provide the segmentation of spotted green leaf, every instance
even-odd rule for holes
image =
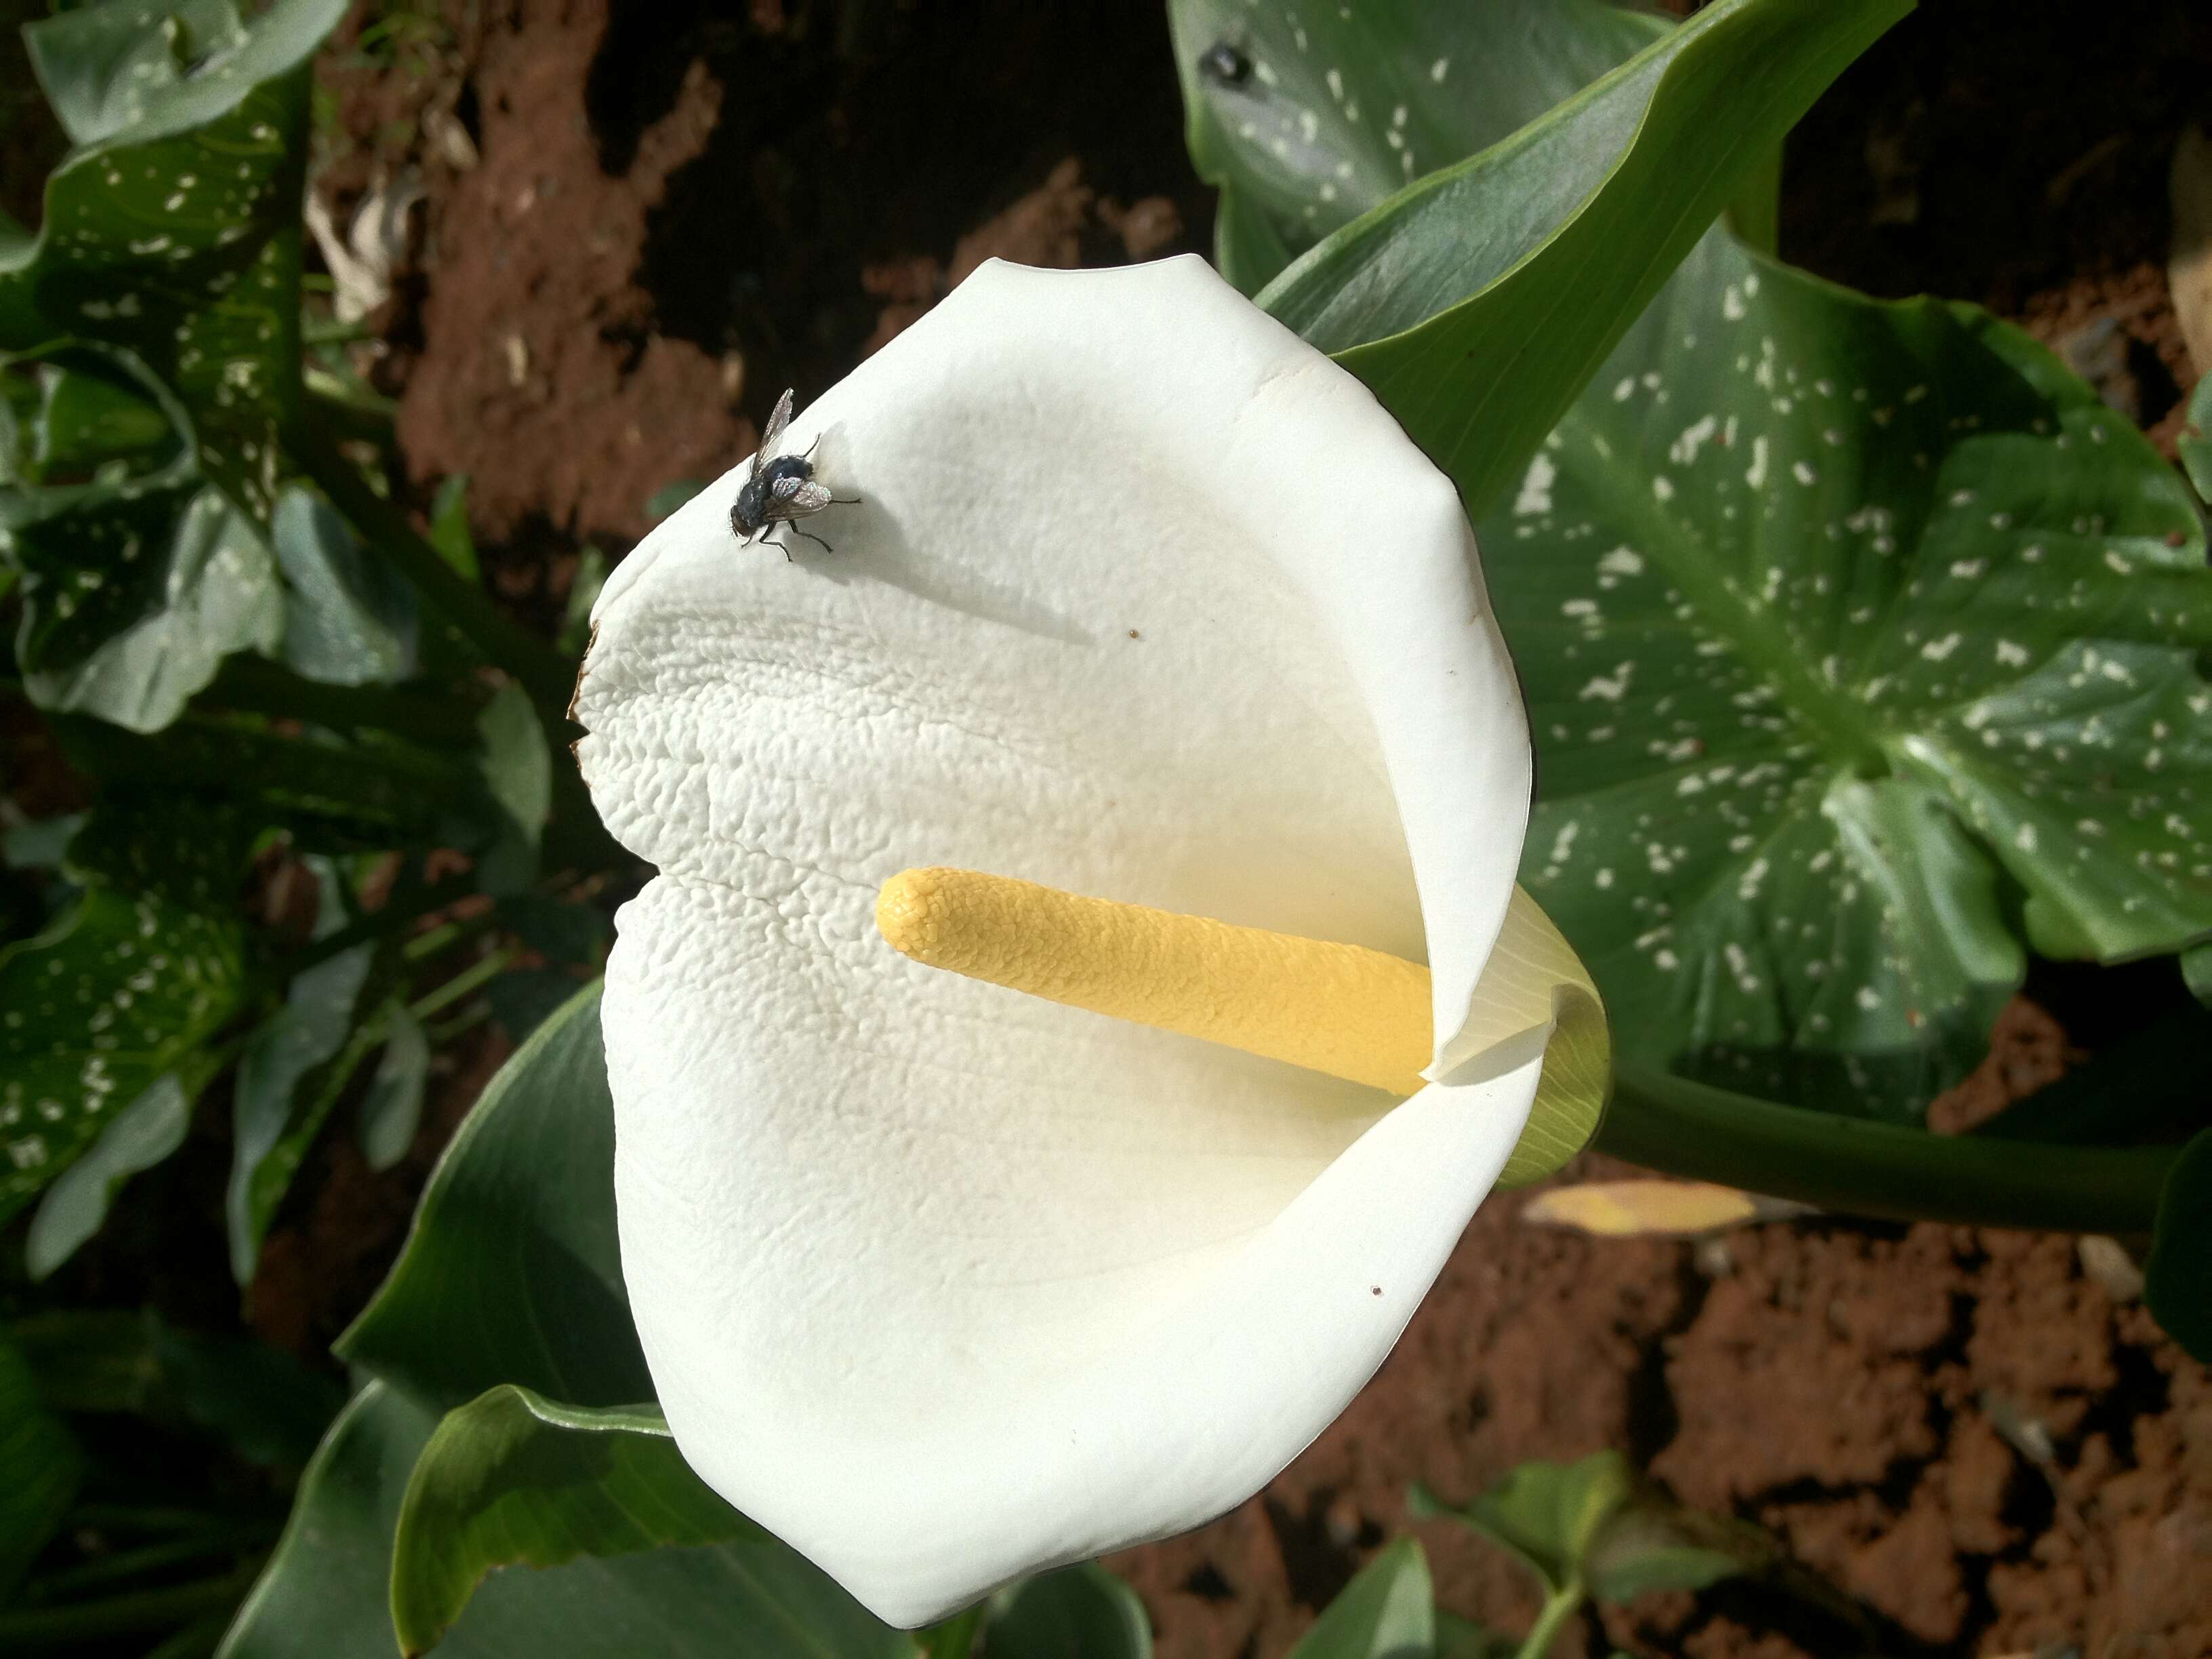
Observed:
[[[27,25],[24,35],[40,78],[76,146],[48,179],[41,231],[0,250],[0,349],[25,349],[61,336],[99,340],[133,351],[191,410],[200,469],[235,505],[264,523],[274,507],[278,429],[297,396],[301,193],[303,187],[309,58],[343,12],[343,0],[280,0],[243,24],[221,0],[192,0],[182,6],[110,0]]]
[[[1378,50],[1328,81],[1334,54],[1294,50],[1321,5],[1284,15],[1303,83],[1270,118],[1282,128],[1310,125],[1318,155],[1284,173],[1294,140],[1248,118],[1234,128],[1239,160],[1262,179],[1273,153],[1276,190],[1343,192],[1321,173],[1330,156],[1346,189],[1370,202],[1395,170],[1407,186],[1316,245],[1259,295],[1260,304],[1355,372],[1455,482],[1475,512],[1492,505],[1628,325],[1734,193],[1751,185],[1768,195],[1772,149],[1825,84],[1908,9],[1911,0],[1721,0],[1656,40],[1646,19],[1601,27],[1591,7],[1437,9],[1492,33],[1474,52],[1485,69],[1461,87],[1422,82],[1419,51],[1359,13]],[[1226,131],[1218,106],[1233,93],[1200,71],[1192,94],[1212,124],[1194,120],[1194,138]],[[1651,42],[1630,60],[1547,110],[1534,100],[1570,89],[1576,76],[1607,67],[1634,40],[1632,30]],[[1334,130],[1322,140],[1320,109],[1334,104]],[[1484,149],[1487,124],[1514,130]],[[1410,26],[1415,37],[1448,28],[1436,21]]]
[[[1239,0],[1172,0],[1169,13],[1186,106],[1188,144],[1199,174],[1218,189],[1217,261],[1246,293],[1258,293],[1299,254],[1425,173],[1486,149],[1641,50],[1665,31],[1662,20],[1596,0],[1474,0],[1468,4],[1344,8],[1329,0],[1282,8],[1250,6]]]
[[[30,427],[31,453],[27,459],[42,482],[61,483],[85,477],[106,463],[173,451],[177,434],[164,410],[138,386],[94,358],[70,368],[50,357],[37,365],[40,401]]]
[[[190,1126],[191,1098],[179,1072],[165,1073],[125,1109],[108,1121],[92,1146],[46,1188],[25,1239],[26,1269],[34,1280],[47,1277],[100,1229],[117,1194],[131,1177],[167,1159],[182,1146]]]
[[[2212,579],[2187,493],[2138,435],[2031,342],[1968,306],[1874,302],[1760,258],[1715,232],[1528,465],[1512,499],[1480,527],[1489,583],[1529,696],[1541,781],[1523,881],[1577,945],[1604,993],[1620,1050],[1729,1087],[1813,1105],[1907,1118],[1978,1058],[1989,1021],[2021,973],[2020,934],[2045,954],[2109,959],[2176,949],[2212,926],[2212,720],[2196,653],[2212,640]]]
[[[703,1484],[678,1454],[658,1407],[586,1408],[563,1405],[505,1384],[447,1413],[433,1431],[409,1478],[398,1519],[392,1580],[392,1614],[403,1654],[426,1652],[452,1627],[487,1574],[505,1566],[545,1568],[586,1557],[605,1558],[659,1547],[709,1545],[767,1536]]]
[[[542,1570],[497,1571],[482,1583],[435,1650],[441,1659],[510,1659],[520,1653],[550,1659],[634,1654],[680,1659],[912,1659],[911,1639],[880,1624],[796,1553],[769,1539],[748,1537],[708,1547],[667,1547],[609,1557],[583,1556]],[[292,1518],[269,1565],[222,1644],[221,1659],[389,1659],[398,1650],[389,1609],[394,1539],[410,1479],[442,1414],[386,1382],[368,1386],[338,1418],[302,1480]]]
[[[283,633],[283,597],[268,549],[248,520],[221,492],[186,477],[132,488],[99,483],[0,494],[0,545],[26,578],[16,648],[27,695],[46,709],[92,714],[143,733],[169,726],[233,652],[274,647]]]
[[[115,1114],[190,1056],[233,1014],[242,990],[242,928],[230,908],[201,908],[155,887],[130,892],[96,884],[54,926],[38,937],[0,951],[0,1218],[18,1210],[88,1147]]]

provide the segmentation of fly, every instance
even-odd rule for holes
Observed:
[[[793,414],[793,392],[787,388],[769,416],[746,480],[738,491],[730,515],[732,531],[745,545],[763,538],[778,525],[785,525],[830,552],[835,550],[820,536],[799,528],[794,520],[817,513],[831,504],[857,504],[860,498],[836,498],[826,487],[814,479],[811,446],[804,454],[770,457]],[[792,557],[787,543],[778,544],[788,560]]]

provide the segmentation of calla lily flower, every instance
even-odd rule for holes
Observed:
[[[785,443],[840,500],[805,521],[825,543],[738,542],[729,524],[742,465],[659,525],[607,583],[578,691],[579,763],[609,829],[659,872],[621,913],[604,997],[623,1265],[639,1334],[678,1447],[708,1484],[901,1626],[937,1620],[1015,1577],[1200,1525],[1253,1494],[1328,1425],[1380,1364],[1523,1133],[1565,970],[1530,964],[1557,941],[1506,950],[1531,781],[1527,722],[1457,494],[1358,383],[1188,258],[1109,272],[1041,271],[994,262],[795,419]],[[1425,1074],[1382,1088],[925,966],[891,948],[875,918],[879,886],[902,869],[938,865],[1427,963]]]

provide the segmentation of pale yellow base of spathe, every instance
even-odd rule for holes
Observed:
[[[1215,1042],[1408,1097],[1430,1080],[1458,1081],[1487,1055],[1522,1042],[1543,1044],[1545,1060],[1536,1101],[1500,1182],[1516,1185],[1553,1172],[1589,1141],[1601,1114],[1609,1075],[1609,1045],[1601,1002],[1579,959],[1535,902],[1516,887],[1505,923],[1470,1005],[1468,1022],[1441,1055],[1434,1051],[1429,969],[1383,952],[1077,895],[1006,877],[951,868],[908,869],[883,884],[875,914],[879,932],[900,952],[925,963],[1085,1010]]]

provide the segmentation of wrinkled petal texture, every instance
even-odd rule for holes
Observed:
[[[684,1455],[718,1490],[896,1624],[926,1622],[1019,1573],[1199,1524],[1255,1491],[1326,1425],[1380,1364],[1516,1140],[1536,1081],[1534,1060],[1470,1088],[1431,1087],[1399,1109],[1376,1091],[924,969],[893,953],[872,923],[878,884],[907,866],[951,865],[1429,960],[1442,1036],[1456,1032],[1509,903],[1529,792],[1526,724],[1456,495],[1358,384],[1188,259],[1076,274],[992,264],[797,418],[786,441],[842,498],[805,524],[835,546],[740,544],[728,525],[739,468],[659,526],[608,583],[579,694],[580,763],[610,829],[661,872],[622,913],[605,998],[624,1275],[664,1408]]]

